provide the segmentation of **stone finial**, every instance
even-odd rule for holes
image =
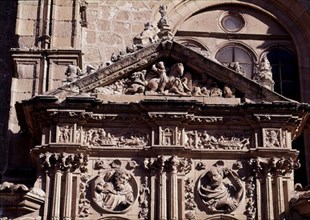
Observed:
[[[139,48],[141,48],[149,44],[154,43],[158,40],[157,31],[155,27],[149,22],[144,25],[144,30],[133,39],[133,44]]]
[[[86,11],[88,4],[86,1],[87,0],[80,0],[80,15],[81,19],[80,22],[82,27],[87,27],[88,24],[87,19]]]
[[[274,81],[272,78],[272,73],[271,69],[272,69],[269,61],[267,57],[265,56],[262,60],[258,67],[258,70],[253,79],[259,83],[260,84],[269,89],[274,90]]]
[[[167,11],[167,7],[166,5],[162,5],[159,7],[159,11],[161,15],[161,18],[157,24],[157,25],[160,30],[159,34],[158,32],[158,37],[161,39],[172,39],[172,35],[170,25],[169,27],[167,16],[166,18]]]

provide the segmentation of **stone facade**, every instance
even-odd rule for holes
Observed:
[[[302,158],[299,164],[299,151],[292,144],[303,133],[304,146],[299,146],[307,157],[309,142],[307,124],[309,109],[308,91],[309,77],[309,28],[305,25],[310,18],[308,1],[242,1],[133,1],[65,0],[18,1],[5,5],[0,3],[2,15],[8,20],[3,48],[1,76],[4,92],[1,98],[3,116],[0,129],[2,181],[0,185],[0,219],[218,219],[303,219],[310,216],[307,210],[309,188],[298,186],[294,192],[294,170],[305,166],[309,178],[310,160]],[[272,59],[271,53],[274,49],[292,54],[298,61],[297,69],[291,68],[299,77],[300,92],[289,91],[287,81],[277,78],[277,66]],[[9,22],[17,24],[14,31]]]

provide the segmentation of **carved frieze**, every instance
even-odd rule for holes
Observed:
[[[219,83],[206,76],[194,76],[188,71],[184,67],[183,63],[175,63],[171,65],[162,61],[160,61],[152,65],[151,69],[143,69],[143,70],[134,72],[125,79],[121,79],[110,85],[95,88],[92,92],[110,95],[122,95],[126,94],[131,95],[137,94],[152,95],[167,95],[190,96],[219,97],[235,98],[235,88],[233,88],[228,85],[224,85],[220,86]]]
[[[92,146],[97,147],[103,146],[104,147],[114,146],[118,147],[141,148],[142,148],[149,144],[149,135],[145,131],[132,129],[132,130],[125,129],[99,128],[84,128],[83,133],[84,131],[84,135],[83,144]]]
[[[250,146],[250,138],[248,137],[242,137],[231,134],[232,135],[220,135],[222,134],[215,135],[211,135],[206,131],[192,130],[194,131],[187,131],[186,134],[186,146],[191,148],[200,149],[205,149],[226,150],[245,150],[249,148]]]
[[[207,172],[203,173],[201,177],[199,178],[197,187],[200,198],[205,206],[206,211],[211,214],[212,213],[230,213],[235,210],[238,206],[243,197],[244,192],[244,188],[240,178],[236,172],[229,168],[221,166],[212,166]]]

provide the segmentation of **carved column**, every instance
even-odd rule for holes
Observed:
[[[166,173],[164,170],[165,157],[160,157],[158,162],[160,163],[160,169],[158,175],[159,179],[158,183],[159,195],[159,217],[160,220],[166,220],[167,218],[167,188],[166,184],[167,180]]]
[[[60,170],[58,169],[57,169],[54,176],[54,185],[52,201],[52,220],[59,220],[60,218],[60,207],[61,189],[61,180],[62,174]]]
[[[45,174],[45,194],[46,192],[45,204],[43,218],[43,220],[48,220],[48,210],[50,199],[50,180],[51,182],[50,177],[48,171],[46,171]]]
[[[175,220],[178,219],[178,192],[177,173],[177,167],[179,164],[179,162],[176,156],[173,156],[170,161],[171,165],[170,182],[171,195],[170,200],[170,218],[171,220]]]
[[[71,213],[72,205],[72,187],[73,173],[76,169],[80,169],[82,173],[87,171],[88,156],[84,156],[83,154],[51,153],[47,152],[39,155],[41,167],[45,170],[46,174],[46,192],[48,196],[50,193],[51,187],[53,188],[51,196],[51,207],[49,204],[49,198],[47,197],[45,206],[44,211],[44,219],[48,219],[57,220],[63,219],[67,220],[72,219]],[[62,176],[65,175],[65,187],[66,188],[62,189]],[[62,206],[61,202],[61,196],[63,192],[64,196],[64,202]],[[55,173],[52,181],[50,180],[49,175],[51,173]],[[51,181],[53,184],[53,186],[50,185]],[[61,210],[63,210],[63,214],[61,214]]]
[[[265,205],[266,215],[266,219],[270,220],[273,219],[274,219],[273,201],[272,183],[272,177],[270,173],[267,173],[266,180],[265,188],[266,192],[266,200]]]
[[[67,169],[65,176],[66,174],[65,186],[65,190],[66,192],[64,198],[64,219],[66,220],[70,220],[71,218],[71,211],[72,199],[71,201],[72,195],[72,182],[73,174],[68,170]]]

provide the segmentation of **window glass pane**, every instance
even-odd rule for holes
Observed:
[[[244,50],[244,49],[234,46],[229,46],[219,51],[216,56],[216,59],[223,64],[228,64],[232,62],[239,62],[240,65],[242,70],[245,71],[245,76],[249,78],[252,78],[253,66],[253,60],[249,53]]]
[[[272,67],[273,78],[275,82],[275,86],[274,87],[275,91],[289,98],[299,101],[300,99],[299,76],[297,62],[293,53],[281,48],[275,48],[268,51],[267,57]]]
[[[233,62],[233,48],[231,47],[227,47],[229,48],[226,48],[220,51],[218,54],[216,59],[223,63],[228,63]]]
[[[235,61],[238,61],[240,63],[248,63],[248,64],[252,63],[251,60],[250,56],[243,50],[239,48],[235,48]]]

